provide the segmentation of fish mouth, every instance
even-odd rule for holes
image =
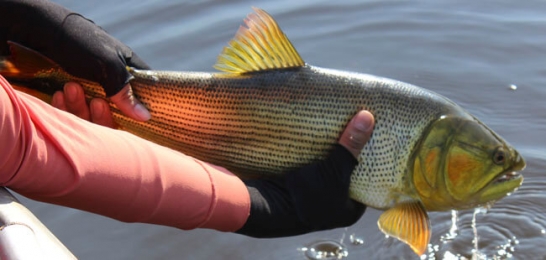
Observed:
[[[523,177],[522,176],[518,171],[509,170],[504,172],[503,172],[496,177],[493,181],[492,183],[494,184],[498,184],[513,180],[519,179]]]
[[[488,185],[484,187],[484,190],[480,197],[480,204],[486,204],[490,205],[495,202],[509,194],[513,192],[520,187],[523,182],[524,177],[522,175],[519,171],[525,167],[525,164],[522,160],[521,163],[519,162],[515,165],[497,175]]]

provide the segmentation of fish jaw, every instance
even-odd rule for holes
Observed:
[[[509,145],[500,137],[477,119],[469,115],[460,114],[445,116],[432,123],[420,143],[416,147],[409,167],[412,171],[410,174],[412,183],[418,196],[428,211],[439,211],[467,209],[489,204],[502,198],[521,185],[523,178],[518,172],[525,167],[525,162],[516,150]]]
[[[524,177],[520,173],[520,171],[524,170],[526,166],[526,163],[522,156],[515,150],[511,148],[510,152],[513,159],[513,165],[506,170],[497,175],[489,185],[485,187],[483,192],[481,193],[481,197],[478,201],[484,201],[493,202],[498,200],[506,196],[505,193],[510,193],[515,191],[523,183]]]

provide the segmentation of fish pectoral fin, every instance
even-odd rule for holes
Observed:
[[[213,68],[226,72],[239,74],[249,72],[278,69],[301,67],[306,65],[289,40],[273,18],[266,12],[258,8],[253,7],[254,13],[249,14],[245,20],[246,27],[241,26],[234,37],[223,50]]]
[[[378,225],[382,232],[398,239],[409,245],[417,255],[421,255],[425,253],[428,244],[430,239],[431,233],[430,223],[428,215],[423,206],[420,202],[407,202],[399,204],[383,213],[379,218]]]

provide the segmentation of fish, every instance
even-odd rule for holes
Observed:
[[[370,207],[383,210],[377,224],[382,232],[405,243],[419,256],[425,253],[432,234],[428,212],[467,209],[491,205],[517,189],[524,182],[521,172],[525,167],[525,161],[515,148],[474,116],[448,98],[423,88],[396,80],[367,74],[322,68],[305,63],[276,21],[262,9],[254,8],[234,37],[222,51],[214,67],[220,72],[187,72],[128,69],[133,77],[131,83],[134,94],[151,112],[151,120],[144,122],[136,121],[122,114],[112,102],[110,104],[114,119],[121,128],[143,138],[194,157],[226,168],[243,178],[262,177],[283,174],[326,157],[336,143],[345,126],[358,111],[366,109],[374,115],[375,124],[371,138],[358,157],[358,164],[352,173],[349,194],[351,198]],[[88,98],[106,98],[103,88],[96,83],[70,75],[53,61],[19,44],[10,42],[11,55],[0,58],[0,74],[33,95],[45,97],[60,89],[65,82],[76,81],[82,85]]]

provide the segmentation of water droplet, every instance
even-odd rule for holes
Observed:
[[[348,252],[346,248],[341,244],[334,241],[319,241],[309,245],[305,250],[299,249],[305,252],[305,256],[309,259],[313,260],[322,259],[342,259],[348,256]]]
[[[354,245],[362,245],[364,244],[364,240],[361,238],[357,237],[353,234],[348,238],[350,238],[350,242]]]
[[[451,251],[446,251],[444,254],[443,259],[448,260],[457,260],[459,259],[458,255],[456,255],[450,252]]]
[[[447,243],[447,242],[452,240],[456,238],[458,234],[457,221],[458,217],[457,216],[457,212],[456,210],[452,210],[452,225],[449,231],[449,233],[442,235],[440,239],[443,243]]]
[[[545,229],[541,229],[541,233],[544,234],[546,234],[546,230]]]
[[[506,244],[497,246],[497,255],[492,259],[508,259],[513,257],[513,253],[515,252],[515,245],[519,244],[519,240],[514,236],[513,235],[512,239],[507,239],[507,243]]]
[[[473,213],[471,226],[473,231],[474,237],[472,241],[474,245],[474,249],[472,249],[473,254],[473,258],[471,259],[485,259],[485,255],[479,251],[478,245],[478,241],[479,237],[477,233],[476,218],[477,214],[482,213],[482,214],[486,214],[488,209],[484,208],[475,208]]]

